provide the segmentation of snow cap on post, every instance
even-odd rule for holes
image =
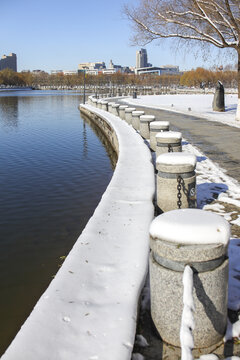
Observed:
[[[198,209],[182,209],[178,210],[173,210],[165,213],[155,218],[151,224],[150,229],[150,236],[154,239],[158,239],[179,244],[190,245],[222,244],[226,246],[228,244],[230,236],[230,228],[228,222],[220,216],[213,213]]]

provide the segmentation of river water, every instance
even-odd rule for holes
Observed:
[[[99,135],[97,130],[91,127],[88,121],[81,118],[78,107],[82,99],[80,93],[49,91],[20,91],[8,93],[0,93],[0,264],[0,285],[1,289],[0,304],[0,355],[4,352],[31,311],[40,296],[46,288],[62,262],[62,258],[68,254],[96,207],[112,176],[115,159],[111,160],[112,151],[107,146],[106,140]]]

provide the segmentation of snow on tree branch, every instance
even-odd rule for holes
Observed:
[[[240,5],[239,0],[168,0],[140,0],[139,6],[134,8],[126,7],[125,12],[130,19],[136,24],[135,32],[139,39],[144,38],[144,40],[151,41],[156,38],[181,38],[183,39],[207,42],[221,48],[231,47],[236,49],[239,47],[240,27]]]

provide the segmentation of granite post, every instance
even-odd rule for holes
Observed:
[[[140,118],[140,133],[143,138],[148,139],[150,138],[150,123],[154,121],[156,119],[154,115],[141,115]]]
[[[157,176],[157,205],[160,211],[164,212],[180,208],[196,208],[196,176],[195,172],[196,162],[196,156],[192,154],[177,152],[171,152],[159,155],[156,160]]]
[[[194,348],[202,349],[217,346],[222,340],[226,330],[227,322],[228,265],[227,251],[230,234],[229,225],[225,219],[218,215],[198,209],[185,209],[170,211],[161,215],[154,219],[150,227],[150,246],[151,250],[150,261],[150,276],[151,310],[152,319],[162,339],[169,344],[180,347],[180,341],[179,337],[183,305],[183,288],[182,279],[185,266],[189,265],[193,271],[193,299],[195,307],[194,317],[195,327],[193,331],[194,343]]]
[[[167,121],[155,121],[150,123],[150,146],[153,151],[156,151],[156,135],[158,132],[169,131],[169,122]]]
[[[129,107],[125,109],[125,119],[128,124],[132,124],[132,112],[137,110],[135,109],[137,108],[133,108]]]
[[[120,105],[119,108],[119,117],[123,120],[125,120],[125,109],[129,107],[126,105]]]
[[[133,111],[132,114],[132,125],[135,130],[139,130],[140,128],[140,116],[143,115],[144,115],[144,111]]]
[[[169,132],[161,132],[157,133],[156,138],[156,157],[163,153],[172,152],[181,152],[182,150],[182,143],[181,145],[182,138],[182,134],[179,132],[167,131]]]

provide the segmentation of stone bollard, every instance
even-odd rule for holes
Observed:
[[[136,108],[133,108],[129,107],[125,109],[125,119],[128,124],[132,124],[132,112],[136,110]]]
[[[224,89],[223,85],[219,80],[215,90],[214,98],[213,100],[212,107],[214,111],[224,112],[225,110],[225,104],[224,93]]]
[[[108,102],[106,100],[102,100],[102,110],[108,111]]]
[[[164,212],[180,208],[196,208],[196,177],[195,173],[196,161],[196,155],[181,152],[171,153],[173,152],[159,155],[156,160],[156,167],[158,172],[157,177],[157,204],[159,209]]]
[[[156,138],[156,157],[163,153],[172,152],[181,152],[182,150],[182,143],[181,145],[182,139],[182,134],[179,132],[167,131],[165,132],[157,133]]]
[[[150,138],[150,123],[153,121],[155,121],[155,116],[153,115],[141,115],[140,118],[140,133],[143,138],[148,139]]]
[[[125,120],[125,109],[129,107],[126,105],[120,105],[119,108],[119,117],[123,120]]]
[[[112,104],[112,114],[117,115],[115,116],[119,116],[119,112],[118,109],[120,105],[116,103]]]
[[[144,111],[133,111],[132,114],[132,125],[135,130],[140,130],[140,116],[143,115],[144,115]]]
[[[112,105],[116,103],[114,102],[108,102],[108,112],[112,113]]]
[[[185,266],[189,265],[193,271],[193,299],[195,307],[194,317],[195,327],[193,331],[194,343],[194,348],[203,349],[218,345],[222,340],[226,330],[227,322],[228,263],[227,251],[230,234],[230,227],[226,220],[219,215],[198,209],[172,210],[155,218],[150,227],[150,246],[151,250],[150,259],[150,277],[151,311],[153,321],[163,341],[180,348],[180,342],[179,338],[183,305],[183,288],[182,279]],[[206,349],[203,353],[210,350]]]
[[[99,99],[97,102],[97,108],[101,109],[102,107],[102,99]]]
[[[169,122],[167,121],[155,121],[150,123],[150,146],[153,151],[156,151],[156,135],[158,132],[169,131]]]
[[[96,98],[92,98],[92,103],[93,101],[92,105],[96,107],[97,107],[97,105],[98,99]]]

